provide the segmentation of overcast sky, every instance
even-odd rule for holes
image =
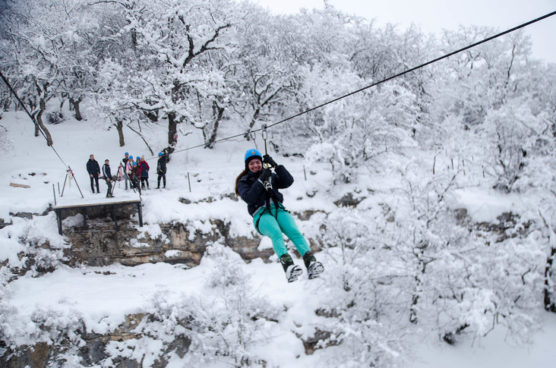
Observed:
[[[556,10],[556,0],[328,0],[328,3],[338,9],[350,14],[355,14],[370,19],[374,19],[380,24],[389,23],[398,24],[402,30],[412,23],[420,27],[423,31],[436,33],[444,29],[455,30],[460,25],[475,25],[495,27],[500,31],[507,29]],[[556,63],[556,15],[525,28],[525,32],[531,36],[533,44],[533,57]],[[323,8],[324,0],[249,0],[269,9],[275,13],[295,13],[301,8]]]

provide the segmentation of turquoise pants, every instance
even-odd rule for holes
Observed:
[[[270,211],[261,209],[257,212],[256,212],[253,220],[255,228],[258,220],[258,229],[262,235],[269,236],[272,241],[273,247],[276,254],[279,258],[288,252],[283,238],[283,233],[293,242],[302,257],[310,249],[308,243],[297,227],[293,216],[280,206],[279,205],[277,214],[275,218],[276,207],[271,205]]]

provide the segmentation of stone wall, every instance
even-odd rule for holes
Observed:
[[[119,229],[115,228],[114,223],[107,219],[101,220],[97,219],[87,221],[87,227],[74,227],[63,230],[72,246],[65,250],[66,262],[72,266],[83,264],[91,266],[103,266],[115,263],[131,266],[147,263],[165,262],[185,264],[189,266],[194,266],[199,264],[207,246],[217,241],[231,248],[247,261],[257,258],[261,258],[267,262],[273,253],[273,249],[257,250],[261,237],[233,237],[229,236],[230,223],[222,220],[211,220],[212,232],[206,233],[197,230],[192,234],[186,225],[181,223],[159,224],[163,236],[152,239],[146,232],[138,245],[136,240],[140,234],[135,225],[132,221],[119,221]]]

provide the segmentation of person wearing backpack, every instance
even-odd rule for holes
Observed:
[[[147,189],[149,189],[148,174],[150,168],[144,157],[145,156],[141,156],[141,160],[140,158],[139,164],[141,167],[141,174],[140,178],[141,184],[142,189],[145,189],[145,185]]]
[[[131,183],[131,188],[136,188],[139,193],[141,196],[141,188],[140,181],[142,172],[140,163],[136,161],[135,160],[132,164],[130,177]]]
[[[166,178],[167,164],[166,157],[167,157],[163,152],[159,152],[158,154],[157,171],[158,176],[157,181],[157,189],[160,189],[161,178],[163,182],[163,187],[166,188]]]
[[[109,198],[113,197],[112,192],[112,188],[113,176],[112,176],[108,158],[106,159],[102,169],[103,175],[105,179],[107,186],[107,192],[106,197]]]

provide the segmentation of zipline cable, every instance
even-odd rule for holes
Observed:
[[[248,133],[253,133],[265,130],[293,119],[353,95],[379,85],[417,70],[477,46],[535,23],[550,17],[556,15],[556,11],[553,11],[544,15],[486,38],[482,40],[448,53],[439,57],[386,78],[371,84],[345,94],[305,110],[281,120],[254,130],[249,130]],[[216,143],[244,136],[245,136],[246,132],[215,140],[213,143]],[[174,151],[173,153],[182,152],[207,146],[205,143]]]
[[[330,104],[358,93],[404,75],[417,70],[434,63],[482,44],[535,23],[552,16],[556,15],[556,11],[552,12],[537,18],[494,35],[486,38],[482,40],[461,48],[439,57],[391,76],[379,81],[343,95],[314,107],[308,109],[272,124],[268,125],[267,128],[280,124]]]

